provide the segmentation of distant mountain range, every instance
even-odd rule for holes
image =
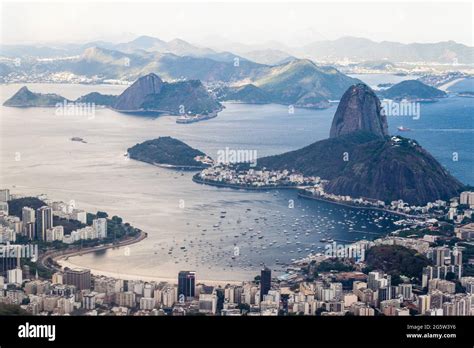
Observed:
[[[254,77],[264,73],[266,66],[252,62],[237,56],[230,56],[225,60],[218,60],[205,57],[181,56],[169,53],[138,51],[131,53],[100,47],[88,47],[79,56],[65,60],[56,60],[52,62],[24,62],[22,69],[38,72],[47,72],[54,73],[67,71],[76,74],[90,77],[97,76],[107,79],[121,79],[131,81],[149,73],[155,73],[167,80],[186,79],[196,79],[206,82],[229,82],[238,81],[250,77]]]
[[[218,84],[223,83],[228,86],[221,90],[219,96],[221,100],[233,100],[250,103],[277,103],[302,107],[321,108],[328,107],[328,99],[338,100],[346,88],[359,81],[349,77],[330,67],[321,67],[306,59],[292,59],[285,63],[275,66],[258,64],[237,56],[227,61],[220,61],[209,58],[188,56],[179,56],[174,54],[139,51],[128,53],[107,48],[89,47],[79,56],[73,59],[45,62],[29,65],[25,63],[24,69],[30,69],[36,72],[62,72],[67,71],[77,75],[90,76],[101,76],[108,79],[116,79],[135,80],[142,76],[152,73],[157,74],[167,80],[199,80],[206,84]],[[141,47],[154,47],[161,42],[149,39],[139,41]],[[139,45],[135,41],[127,49],[135,48]],[[241,88],[248,84],[254,85],[247,88]],[[249,88],[257,94],[248,93]]]
[[[288,63],[272,67],[268,74],[255,80],[254,84],[271,95],[275,99],[280,101],[284,104],[294,104],[295,106],[312,107],[331,99],[339,100],[346,89],[350,86],[361,81],[349,77],[343,74],[331,67],[321,67],[309,60],[293,60]]]
[[[11,60],[4,60],[0,65],[0,77],[12,72],[31,71],[36,73],[68,71],[89,76],[100,73],[109,78],[128,78],[132,80],[149,72],[154,72],[167,79],[183,77],[205,81],[234,81],[254,75],[253,70],[263,66],[272,66],[284,64],[296,59],[308,58],[314,61],[322,61],[336,63],[345,59],[382,67],[401,62],[426,62],[472,64],[474,55],[474,48],[451,41],[434,43],[418,43],[406,44],[385,41],[377,42],[362,38],[346,37],[335,40],[318,41],[302,47],[289,47],[276,43],[258,46],[228,45],[231,51],[214,49],[194,45],[178,38],[167,42],[150,36],[141,36],[131,41],[117,44],[103,41],[98,41],[81,44],[68,44],[49,46],[19,45],[0,45],[0,56]],[[14,63],[17,58],[21,59],[21,64]]]
[[[271,66],[254,63],[244,59],[230,62],[218,61],[212,59],[187,56],[183,57],[171,54],[164,54],[148,53],[140,55],[133,55],[94,47],[87,50],[80,60],[75,63],[69,63],[69,69],[78,74],[83,74],[87,71],[105,74],[111,78],[120,78],[125,74],[130,78],[154,72],[167,79],[191,79],[200,80],[206,83],[221,82],[237,85],[239,88],[249,83],[262,90],[260,101],[311,107],[327,101],[327,99],[339,99],[346,88],[359,81],[347,76],[330,67],[320,67],[308,60],[295,59],[277,66]],[[235,99],[236,95],[232,94],[232,98],[223,96],[223,100]],[[249,102],[248,98],[238,100],[244,102]]]
[[[228,61],[231,55],[234,57],[231,53],[222,52],[218,52],[209,48],[201,47],[193,45],[181,39],[175,39],[167,42],[154,37],[146,36],[141,36],[131,41],[117,44],[103,41],[96,41],[83,44],[70,44],[49,46],[19,45],[1,45],[1,56],[12,58],[29,58],[33,57],[44,58],[64,57],[80,55],[87,49],[93,47],[97,47],[109,50],[127,53],[154,52],[157,53],[167,53],[182,56],[191,56],[206,57],[218,60]]]
[[[424,62],[451,63],[455,62],[463,64],[473,64],[474,48],[451,41],[432,43],[416,43],[406,44],[386,41],[378,42],[363,38],[349,37],[344,37],[336,40],[319,41],[294,50],[289,52],[297,56],[309,57],[316,60],[341,60],[345,58],[358,61],[370,61],[387,59],[393,62]]]
[[[292,105],[297,107],[316,108],[324,108],[329,106],[329,99],[338,100],[348,87],[361,81],[349,77],[330,67],[320,67],[309,60],[303,60],[297,59],[278,66],[272,67],[261,77],[257,78],[250,84],[232,88],[222,91],[221,96],[222,100],[234,100],[250,103],[277,103],[287,105]]]
[[[281,50],[275,49],[258,49],[260,50],[255,50],[241,53],[239,54],[249,60],[253,61],[257,63],[268,65],[278,65],[286,63],[291,61],[297,58]]]
[[[71,74],[99,82],[111,80],[133,81],[152,73],[158,75],[164,80],[173,82],[180,81],[199,80],[206,86],[210,86],[221,101],[236,101],[250,103],[275,103],[312,108],[327,108],[330,100],[339,100],[346,88],[361,81],[349,77],[334,68],[315,64],[313,60],[339,60],[344,58],[370,61],[362,64],[384,68],[394,66],[391,62],[417,60],[445,62],[472,62],[473,48],[451,42],[431,44],[404,44],[389,42],[376,43],[371,40],[347,37],[331,41],[322,41],[299,48],[291,48],[288,54],[280,47],[276,49],[265,48],[245,52],[241,55],[194,45],[178,38],[167,42],[150,36],[142,36],[125,43],[92,42],[81,45],[66,45],[51,47],[17,46],[1,46],[2,57],[21,58],[19,62],[4,59],[0,66],[0,80],[8,81],[5,76],[37,76],[36,82],[41,81],[42,76],[67,76]],[[421,95],[434,93],[423,86],[394,86],[379,95],[390,98],[415,92]],[[190,82],[181,82],[180,89],[195,89],[199,87]],[[99,96],[100,103],[111,105],[111,97],[108,101]],[[168,84],[163,91],[167,93],[173,93]],[[304,56],[312,59],[294,58]],[[201,111],[207,107],[198,107]]]
[[[331,138],[316,142],[304,148],[279,155],[266,157],[258,160],[258,168],[295,170],[307,176],[317,176],[330,181],[325,187],[326,192],[342,195],[378,199],[388,202],[401,199],[410,204],[422,204],[439,199],[449,199],[457,194],[463,185],[446,171],[434,158],[415,141],[397,136],[392,138],[388,135],[386,118],[381,114],[380,100],[367,85],[359,84],[348,89],[342,98],[335,115],[330,132]]]
[[[235,87],[226,87],[221,89],[217,91],[218,96],[220,101],[229,101],[246,103],[251,104],[267,104],[273,102],[272,96],[268,93],[262,89],[252,84],[244,84],[246,85]]]

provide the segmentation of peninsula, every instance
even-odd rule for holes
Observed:
[[[191,170],[196,169],[201,169],[209,167],[212,163],[212,159],[202,152],[189,146],[180,140],[168,136],[166,137],[161,137],[138,144],[128,149],[127,151],[130,158],[155,165],[165,167],[179,169],[187,169]]]
[[[330,138],[316,142],[301,149],[279,155],[266,157],[259,159],[256,167],[251,169],[244,165],[240,165],[235,168],[225,168],[219,167],[207,169],[196,177],[200,182],[239,185],[244,189],[250,181],[253,186],[267,187],[270,183],[274,185],[287,177],[300,187],[309,178],[321,179],[313,188],[307,188],[311,193],[329,201],[366,202],[376,206],[382,206],[391,202],[400,200],[412,205],[422,205],[439,200],[447,200],[459,194],[464,185],[456,179],[424,149],[414,140],[388,134],[387,119],[382,113],[379,99],[369,87],[363,84],[358,84],[349,88],[343,96],[334,117],[330,133]]]

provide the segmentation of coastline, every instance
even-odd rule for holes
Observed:
[[[75,247],[75,248],[57,251],[57,250],[48,251],[43,254],[39,257],[38,262],[41,266],[50,271],[61,271],[63,267],[60,262],[64,259],[74,256],[81,255],[98,251],[121,247],[131,245],[142,241],[149,236],[146,232],[141,231],[138,235],[132,238],[128,238],[118,242],[117,244],[110,244],[102,245],[86,248],[79,249]],[[59,270],[54,264],[50,264],[49,261],[50,260],[60,265]],[[77,265],[76,265],[76,267],[82,267]]]
[[[375,210],[393,214],[409,218],[420,218],[420,216],[406,214],[401,212],[397,212],[390,210],[376,207],[372,207],[358,206],[340,202],[338,202],[326,199],[313,196],[298,192],[298,196],[302,198],[308,199],[315,200],[328,203],[337,205],[342,206],[353,209],[370,210]]]
[[[97,276],[104,276],[124,280],[136,280],[162,282],[166,282],[172,284],[178,284],[177,277],[173,278],[156,276],[151,276],[136,274],[123,273],[112,271],[107,271],[91,268],[86,268],[90,270],[92,275]],[[245,282],[244,281],[232,280],[216,280],[198,279],[197,284],[203,283],[207,285],[220,285],[224,286],[228,284],[235,285],[239,285]],[[57,261],[63,267],[76,268],[74,267],[83,268],[82,266],[77,265],[67,260],[62,259]]]
[[[132,238],[125,239],[115,244],[110,244],[81,249],[74,248],[73,250],[57,251],[53,251],[47,252],[41,256],[38,261],[43,267],[53,272],[62,270],[66,267],[73,268],[88,268],[94,276],[103,276],[126,280],[137,280],[161,282],[167,282],[172,284],[176,284],[177,280],[173,278],[159,276],[141,275],[137,273],[133,274],[102,270],[94,268],[85,267],[69,261],[69,257],[79,256],[90,253],[103,250],[120,248],[140,242],[148,236],[145,232],[141,231],[139,235]],[[276,186],[254,187],[247,187],[234,184],[220,183],[203,180],[198,178],[196,173],[192,178],[195,183],[208,185],[218,187],[225,187],[233,189],[255,191],[262,191],[280,189],[300,190],[302,187],[294,186]],[[381,211],[403,217],[412,217],[419,218],[419,216],[410,215],[381,208],[373,207],[357,206],[309,195],[301,192],[297,192],[297,196],[306,199],[310,199],[341,206],[350,209],[370,210]],[[218,280],[200,279],[200,282],[212,285],[241,284],[245,282],[241,280]]]
[[[140,162],[147,163],[160,168],[176,170],[195,171],[200,171],[207,168],[207,167],[194,166],[186,165],[178,165],[164,164],[153,162],[153,163],[142,161],[141,160],[130,157],[132,159]]]
[[[90,253],[103,250],[120,248],[143,241],[149,235],[145,232],[141,231],[137,237],[130,239],[123,240],[117,244],[110,244],[77,250],[55,251],[41,255],[38,261],[43,267],[53,272],[62,270],[66,267],[71,268],[85,268],[90,270],[92,275],[97,276],[103,276],[125,280],[136,280],[162,282],[166,282],[172,284],[177,284],[177,279],[173,278],[135,274],[107,271],[94,268],[85,267],[79,264],[74,263],[68,260],[70,257],[79,256]],[[222,285],[224,286],[228,284],[235,285],[239,285],[243,283],[243,281],[235,280],[214,280],[200,279],[198,283],[203,283],[213,285]],[[60,269],[48,263],[48,258],[59,265]]]
[[[198,178],[196,174],[192,178],[192,179],[195,183],[208,185],[211,186],[229,188],[234,189],[249,190],[262,191],[266,190],[287,189],[299,189],[299,187],[295,186],[263,186],[257,187],[247,186],[243,186],[235,184],[221,183],[211,181],[203,180]]]
[[[389,213],[407,218],[420,218],[421,216],[407,214],[401,212],[397,212],[390,210],[376,207],[372,207],[358,206],[326,199],[308,195],[297,191],[297,196],[302,198],[315,200],[331,204],[342,206],[351,209],[374,210]],[[249,190],[253,190],[257,191],[262,190],[281,189],[298,190],[302,187],[294,186],[277,186],[255,187],[250,187],[234,184],[220,183],[203,180],[197,178],[196,174],[192,179],[194,182],[211,186],[220,187],[225,187],[234,189]]]

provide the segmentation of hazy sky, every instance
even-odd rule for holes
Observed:
[[[320,2],[302,3],[286,2],[242,3],[228,2],[222,3],[194,2],[190,3],[176,2],[169,3],[94,1],[70,2],[2,2],[1,10],[1,42],[11,44],[57,42],[75,42],[102,39],[116,41],[129,41],[132,35],[149,35],[168,40],[178,37],[190,41],[203,44],[224,39],[248,44],[276,41],[295,46],[323,39],[332,39],[349,35],[369,38],[376,41],[429,42],[452,40],[473,46],[473,6],[471,2],[401,2]]]

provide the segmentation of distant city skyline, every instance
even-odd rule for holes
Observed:
[[[308,44],[315,41],[332,40],[346,36],[362,37],[377,41],[393,41],[405,43],[420,42],[437,42],[451,40],[471,46],[473,42],[472,29],[473,7],[471,2],[408,3],[374,2],[311,2],[299,3],[281,2],[247,3],[195,2],[123,3],[88,1],[81,3],[3,2],[1,9],[2,20],[0,40],[2,44],[30,44],[75,43],[99,40],[125,42],[141,35],[153,36],[167,41],[178,38],[203,46],[216,47],[229,45],[233,42],[252,45],[263,45],[274,41],[275,48],[279,48],[277,43],[292,47]]]

